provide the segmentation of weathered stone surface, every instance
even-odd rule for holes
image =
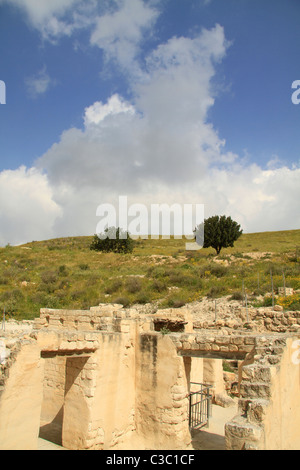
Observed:
[[[244,328],[246,311],[233,310],[237,318],[232,319],[226,310],[222,319],[206,321],[207,330],[194,330],[189,308],[163,310],[154,314],[141,314],[138,310],[124,309],[118,305],[101,305],[86,311],[42,309],[40,318],[30,325],[30,329],[17,337],[0,335],[6,341],[7,357],[0,367],[0,442],[8,448],[34,448],[37,439],[40,415],[46,424],[54,423],[61,428],[63,443],[70,449],[117,449],[134,436],[139,438],[145,448],[162,449],[179,449],[189,444],[191,438],[188,426],[188,395],[194,388],[193,382],[210,384],[214,402],[227,407],[233,402],[226,396],[221,359],[233,359],[239,363],[239,371],[232,379],[236,379],[235,392],[239,397],[239,415],[226,426],[226,442],[229,449],[295,448],[299,439],[299,422],[298,399],[300,391],[298,364],[294,360],[297,336],[276,333],[298,327],[299,313],[268,309],[248,309],[252,331]],[[170,325],[180,324],[185,330],[164,335],[155,331],[155,319]],[[32,425],[28,424],[28,408],[33,409]],[[20,398],[24,394],[28,406],[23,411]],[[255,329],[259,324],[259,334]]]

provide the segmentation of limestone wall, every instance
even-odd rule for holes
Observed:
[[[133,330],[125,335],[118,334],[110,335],[102,335],[100,346],[95,355],[95,361],[97,361],[94,368],[95,372],[94,376],[95,386],[93,395],[90,399],[91,405],[91,414],[92,418],[88,435],[88,447],[95,449],[110,449],[116,447],[122,442],[127,440],[135,429],[135,403],[136,397],[135,366],[135,346],[134,338],[135,332],[133,323]]]
[[[40,356],[40,350],[35,341],[26,340],[19,343],[16,348],[6,370],[2,372],[6,375],[2,382],[3,390],[0,397],[0,450],[33,450],[37,448],[41,410],[43,387],[43,365]]]
[[[63,414],[63,408],[65,392],[66,368],[66,356],[55,356],[43,357],[44,366],[43,397],[41,415],[41,425],[45,425],[52,423],[62,426]]]
[[[269,308],[268,309],[264,308],[257,309],[252,316],[252,321],[259,325],[263,326],[266,331],[278,332],[282,332],[284,333],[288,331],[298,333],[300,332],[300,311],[283,311],[282,307],[278,306],[275,306],[275,309]]]
[[[116,305],[101,305],[86,311],[74,311],[43,309],[29,336],[17,340],[7,362],[1,365],[0,386],[0,449],[36,449],[40,425],[59,429],[62,444],[69,449],[152,449],[186,449],[192,439],[188,425],[188,395],[192,388],[191,382],[205,382],[213,385],[214,397],[225,392],[222,379],[222,359],[241,361],[239,387],[239,414],[226,425],[226,440],[228,449],[241,449],[300,448],[298,425],[300,418],[298,407],[300,393],[299,360],[292,360],[295,344],[292,336],[272,333],[218,329],[193,332],[191,317],[182,311],[160,311],[153,315],[141,315],[136,311]],[[157,325],[166,325],[171,331],[156,332]],[[274,317],[264,316],[261,321]],[[284,318],[283,312],[276,312]]]
[[[272,376],[272,387],[271,402],[264,421],[265,437],[265,449],[300,450],[300,409],[299,405],[300,395],[300,368],[299,361],[293,361],[293,355],[298,352],[295,348],[295,340],[288,338],[281,359],[279,369],[276,369],[276,373]]]
[[[239,405],[240,413],[231,422],[227,423],[225,428],[227,448],[233,450],[251,449],[268,450],[296,450],[300,448],[300,433],[299,424],[300,414],[298,405],[300,396],[299,362],[293,360],[293,346],[295,342],[295,338],[280,336],[257,337],[256,346],[253,352],[253,361],[242,368],[242,381],[240,385],[240,396]]]
[[[141,335],[140,339],[136,381],[136,427],[137,433],[144,441],[147,449],[184,449],[191,441],[188,425],[188,386],[183,358],[178,356],[176,348],[173,342],[168,336],[163,336],[155,333]]]
[[[234,313],[228,314],[224,317],[217,317],[216,321],[212,319],[208,320],[206,319],[194,321],[194,329],[198,331],[227,329],[229,331],[239,330],[243,329],[246,331],[255,331],[259,333],[266,331],[267,332],[284,333],[288,332],[295,333],[300,333],[300,311],[283,311],[282,306],[275,306],[274,308],[270,307],[252,308],[254,307],[236,309]]]
[[[40,324],[47,325],[37,331],[36,337],[41,350],[45,363],[44,397],[42,414],[44,419],[61,419],[62,435],[62,445],[70,449],[108,449],[118,445],[119,441],[125,440],[127,435],[134,431],[135,425],[135,365],[136,321],[128,321],[109,316],[100,316],[103,328],[96,331],[95,326],[97,317],[88,311],[78,317],[77,330],[70,328],[70,324],[77,315],[72,312],[53,311],[53,319],[50,311],[44,311]],[[106,329],[104,318],[108,320]],[[51,323],[55,323],[56,329],[52,327]],[[96,321],[92,325],[91,318]],[[120,331],[107,331],[115,329]],[[78,328],[87,328],[82,330]]]
[[[215,358],[244,359],[246,355],[254,349],[256,342],[257,335],[251,334],[234,334],[230,335],[213,332],[204,334],[195,333],[178,335],[174,334],[170,335],[178,350],[178,354],[182,356],[201,357],[213,359]]]

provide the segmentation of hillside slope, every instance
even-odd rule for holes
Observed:
[[[207,249],[191,252],[185,251],[185,240],[137,240],[133,254],[97,253],[89,249],[93,237],[71,237],[30,243],[16,247],[8,246],[0,249],[0,309],[16,319],[30,319],[36,317],[41,307],[58,308],[85,309],[100,303],[121,303],[125,305],[142,304],[153,302],[162,307],[177,307],[205,296],[213,298],[228,295],[241,298],[243,287],[251,302],[257,302],[258,297],[271,291],[271,273],[272,271],[274,289],[284,284],[295,289],[300,289],[300,230],[289,231],[243,234],[233,248],[223,249],[217,258],[213,249]]]

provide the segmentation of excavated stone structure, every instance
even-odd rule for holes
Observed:
[[[86,311],[77,311],[43,309],[32,330],[10,346],[10,354],[0,366],[0,449],[37,449],[38,436],[59,436],[59,443],[68,449],[188,449],[191,441],[188,417],[188,397],[194,381],[210,384],[216,402],[225,392],[220,359],[239,361],[239,412],[225,427],[226,449],[300,449],[300,410],[298,405],[300,396],[300,383],[297,334],[265,331],[257,333],[247,331],[214,329],[199,331],[193,329],[193,319],[188,309],[169,309],[146,315],[119,305],[101,305]]]

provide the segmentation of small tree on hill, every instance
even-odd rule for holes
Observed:
[[[242,231],[239,224],[231,219],[231,217],[221,216],[214,216],[204,220],[204,240],[203,247],[206,248],[211,247],[215,249],[218,256],[222,248],[230,247],[234,247],[234,242],[242,235]],[[197,235],[197,231],[200,231],[201,226],[199,224],[194,231]]]
[[[105,229],[104,233],[99,234],[95,234],[92,242],[90,246],[91,250],[106,252],[125,253],[132,253],[134,246],[134,242],[131,238],[128,232],[125,231],[120,228],[110,227]]]

